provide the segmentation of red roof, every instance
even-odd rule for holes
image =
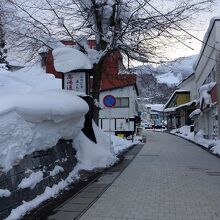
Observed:
[[[107,56],[105,60],[104,60],[102,77],[101,82],[101,86],[100,91],[106,90],[123,87],[131,85],[135,85],[136,87],[136,75],[132,74],[118,74],[119,70],[119,66],[122,61],[122,58],[120,53],[118,49],[117,51],[115,51],[111,54]],[[54,67],[53,60],[52,52],[50,51],[49,50],[46,60],[46,72],[54,74],[56,78],[62,78],[62,73],[57,72]],[[95,44],[95,40],[89,40],[88,43],[91,48],[94,48]],[[64,41],[63,43],[67,45],[74,45],[75,43],[71,41]]]
[[[100,90],[106,90],[123,87],[131,85],[136,85],[136,75],[132,74],[119,74],[118,75],[120,62],[122,62],[122,58],[120,53],[119,51],[115,51],[105,59],[103,66],[103,72],[101,82],[101,86]]]

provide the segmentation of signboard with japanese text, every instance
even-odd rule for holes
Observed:
[[[87,86],[86,73],[84,72],[69,72],[64,74],[64,89],[69,90],[71,90],[79,92],[87,93]]]

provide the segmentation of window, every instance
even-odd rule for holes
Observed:
[[[129,106],[129,98],[127,97],[117,97],[116,100],[115,108],[128,108]]]

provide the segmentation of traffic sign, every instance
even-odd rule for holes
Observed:
[[[110,95],[106,95],[103,99],[103,103],[106,107],[111,108],[115,106],[116,102],[116,100],[114,96]]]

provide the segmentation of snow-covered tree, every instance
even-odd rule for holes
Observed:
[[[88,55],[94,65],[95,74],[93,80],[92,94],[95,99],[99,100],[100,84],[103,61],[107,56],[117,49],[129,59],[128,60],[132,59],[144,62],[157,62],[161,59],[163,50],[166,47],[172,45],[174,41],[182,41],[187,36],[178,32],[179,28],[190,24],[192,17],[197,13],[209,7],[213,0],[163,0],[159,1],[153,0],[59,0],[27,0],[9,0],[11,9],[13,10],[8,19],[8,32],[11,42],[21,49],[29,52],[33,58],[42,47],[48,46],[53,48],[55,44],[53,39],[62,40],[71,40],[77,43],[78,48]],[[92,37],[96,40],[96,48],[90,49],[85,40]],[[98,110],[96,109],[94,115],[96,122],[98,122]]]

